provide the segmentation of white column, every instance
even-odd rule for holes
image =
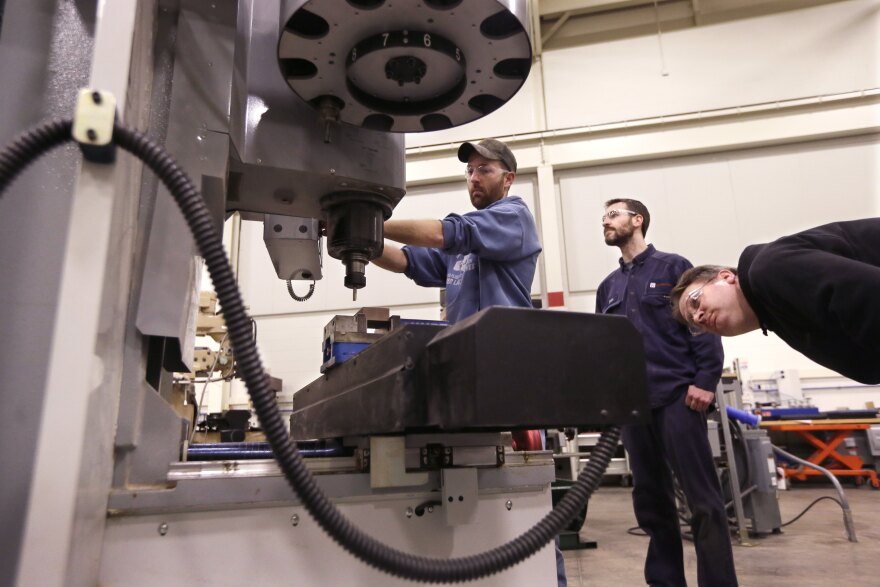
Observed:
[[[567,293],[567,285],[565,277],[564,245],[560,203],[555,183],[553,165],[542,164],[537,167],[537,196],[539,219],[539,227],[543,249],[542,296],[544,307],[564,307]]]

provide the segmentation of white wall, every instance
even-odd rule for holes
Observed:
[[[880,215],[880,167],[880,139],[876,137],[856,137],[784,146],[565,171],[558,174],[567,258],[568,285],[571,292],[591,291],[617,265],[618,249],[604,245],[599,219],[606,200],[616,197],[630,197],[643,201],[652,214],[647,240],[659,248],[682,254],[696,265],[709,263],[735,265],[742,250],[748,244],[772,240],[779,236],[835,220],[845,220]]]
[[[549,128],[562,128],[636,119],[848,92],[880,86],[880,4],[875,0],[851,0],[805,9],[664,33],[662,37],[663,58],[656,34],[545,52],[543,56]]]

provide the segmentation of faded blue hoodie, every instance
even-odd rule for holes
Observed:
[[[443,249],[407,246],[402,249],[408,260],[405,275],[421,286],[446,288],[447,311],[446,318],[452,324],[490,306],[531,307],[530,293],[538,256],[541,250],[534,218],[523,200],[516,196],[507,196],[484,208],[461,215],[451,214],[442,220],[444,243]]]

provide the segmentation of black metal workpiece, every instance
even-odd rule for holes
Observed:
[[[294,439],[307,439],[374,434],[380,431],[397,432],[424,426],[427,411],[425,394],[418,391],[424,388],[424,365],[422,359],[427,343],[445,327],[433,325],[405,325],[395,329],[354,357],[325,372],[322,376],[294,394],[291,422],[291,434]]]
[[[443,429],[524,429],[571,426],[585,428],[639,422],[648,410],[644,353],[641,336],[626,318],[581,313],[496,307],[487,309],[449,328],[437,336],[428,346],[429,380],[428,423]]]
[[[444,328],[429,326],[406,326],[389,334],[353,359],[333,369],[294,395],[290,429],[294,438],[324,438],[341,436],[429,431],[484,431],[563,427],[598,427],[642,421],[648,412],[644,355],[641,336],[626,318],[581,313],[495,307],[487,309],[455,325]]]

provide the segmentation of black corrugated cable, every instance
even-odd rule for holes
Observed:
[[[552,540],[582,509],[588,498],[595,490],[617,447],[620,430],[618,426],[611,426],[602,434],[587,466],[557,506],[526,533],[503,545],[480,554],[452,559],[436,559],[404,553],[381,543],[359,530],[332,505],[304,465],[302,457],[291,442],[257,351],[251,325],[219,235],[202,198],[192,182],[165,149],[141,133],[116,124],[112,142],[143,160],[166,186],[180,208],[209,271],[226,320],[227,330],[239,368],[266,436],[286,478],[306,508],[326,533],[344,548],[366,563],[392,575],[421,582],[460,582],[472,580],[499,572],[528,558]],[[50,149],[71,139],[71,119],[44,123],[20,135],[0,153],[0,198],[13,179],[35,159]]]
[[[311,298],[315,290],[315,281],[313,280],[309,287],[307,293],[301,296],[298,295],[294,292],[291,280],[286,280],[287,288],[289,294],[291,298],[298,302],[305,302]]]

